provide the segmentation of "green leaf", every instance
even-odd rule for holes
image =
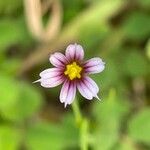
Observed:
[[[77,146],[78,134],[77,128],[73,125],[71,120],[65,119],[62,123],[56,124],[49,123],[43,122],[32,125],[27,132],[26,138],[25,142],[26,141],[27,148],[31,150],[51,150],[49,149],[56,150],[62,150],[66,148],[68,148],[73,149],[74,145],[75,147]]]
[[[19,90],[18,88],[19,93],[16,103],[15,102],[11,107],[7,107],[7,108],[2,110],[2,115],[7,119],[14,121],[22,121],[27,118],[31,116],[35,113],[38,112],[42,103],[42,97],[40,93],[34,88],[29,85],[24,83],[20,83],[19,86]],[[15,84],[14,85],[15,87]]]
[[[118,130],[118,125],[116,123],[112,122],[108,124],[104,127],[104,125],[101,127],[97,127],[96,131],[95,131],[96,133],[94,135],[96,138],[95,142],[93,146],[95,150],[99,150],[101,148],[103,150],[110,150],[115,144],[118,140],[119,139]]]
[[[130,49],[130,50],[126,55],[124,58],[124,64],[123,62],[124,68],[124,73],[132,77],[141,76],[143,76],[149,73],[148,64],[146,59],[138,50]]]
[[[100,26],[99,21],[99,20],[94,21],[96,22],[92,22],[88,24],[82,28],[81,27],[80,32],[81,34],[79,36],[80,42],[83,46],[84,44],[84,48],[86,51],[86,56],[88,57],[92,57],[90,56],[97,53],[97,51],[96,50],[100,43],[103,43],[105,38],[110,34],[110,30],[109,27],[105,24],[101,24]]]
[[[39,123],[41,124],[37,124],[28,131],[27,136],[26,143],[27,141],[27,148],[31,150],[43,150],[41,149],[46,150],[53,149],[58,150],[63,148],[64,144],[63,141],[64,143],[64,137],[63,139],[61,135],[62,130],[56,125],[49,124],[43,123]]]
[[[1,94],[0,95],[0,113],[3,109],[4,110],[7,108],[9,108],[16,103],[18,99],[19,93],[18,83],[16,83],[13,79],[3,75],[0,75],[0,84],[1,82],[0,90]]]
[[[99,150],[100,147],[103,150],[110,150],[118,140],[119,138],[120,123],[121,123],[123,116],[124,116],[128,113],[129,109],[129,106],[125,103],[123,101],[119,101],[119,99],[116,94],[114,90],[112,89],[109,94],[109,96],[107,99],[103,99],[103,101],[99,103],[96,102],[93,108],[93,111],[95,118],[96,116],[97,124],[95,131],[95,137],[96,137],[94,145],[93,145],[95,150]]]
[[[96,82],[101,88],[102,86],[102,89],[106,89],[110,87],[116,86],[116,85],[120,83],[118,82],[120,78],[120,73],[118,69],[118,67],[114,61],[107,58],[105,59],[106,65],[106,66],[104,70],[101,74],[93,76],[93,80],[94,78]]]
[[[22,43],[22,45],[24,45],[30,41],[28,40],[32,40],[31,39],[28,33],[25,25],[25,21],[24,21],[20,19],[17,20],[13,19],[1,19],[0,22],[0,32],[2,36],[0,36],[0,51],[5,50],[10,46],[14,44]]]
[[[21,135],[20,135],[18,130],[13,127],[6,125],[0,125],[0,149],[3,150],[15,150],[19,149],[19,145],[21,140]]]
[[[75,0],[69,1],[67,0],[63,0],[62,2],[64,10],[65,10],[64,13],[63,17],[64,23],[68,22],[69,21],[74,17],[78,15],[78,14],[82,9],[83,4],[83,0]]]
[[[150,6],[150,0],[138,0],[139,4],[145,8],[148,8],[149,10]]]
[[[0,67],[1,71],[7,75],[9,75],[13,76],[18,74],[18,72],[21,62],[21,60],[17,59],[11,59],[7,60],[9,59],[5,59],[1,62],[3,63],[0,63]]]
[[[133,40],[141,40],[147,38],[148,38],[148,37],[150,34],[150,22],[149,15],[145,14],[141,12],[136,12],[132,13],[125,21],[124,24],[124,30],[126,34],[126,37]]]
[[[117,92],[113,89],[111,89],[108,96],[109,97],[103,98],[103,101],[99,103],[96,102],[93,108],[93,112],[98,122],[104,124],[104,125],[107,124],[107,123],[112,121],[112,120],[119,123],[123,116],[128,113],[129,109],[129,105],[124,99],[120,98],[120,96],[115,93]]]
[[[150,144],[150,133],[149,135],[150,127],[150,108],[146,108],[144,109],[136,114],[137,115],[134,115],[132,119],[129,123],[128,128],[129,135],[136,141],[143,142],[149,144]]]
[[[18,9],[20,9],[22,7],[23,3],[23,1],[19,0],[13,0],[13,4],[11,0],[4,0],[6,1],[1,0],[0,3],[0,14],[5,14],[9,15],[10,13],[10,15],[18,13]]]

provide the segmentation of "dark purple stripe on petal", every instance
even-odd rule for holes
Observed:
[[[95,89],[95,90],[96,95],[99,91],[99,88],[95,82],[95,81],[91,79],[91,78],[87,76],[88,77],[84,77],[84,80],[89,83],[90,86],[88,87],[93,87],[91,88]]]
[[[42,86],[46,88],[50,88],[55,87],[59,85],[64,82],[65,78],[64,76],[55,76],[55,77],[44,79],[46,78],[42,78],[40,79],[41,85]]]
[[[69,45],[66,49],[66,56],[70,61],[74,60],[75,50],[75,45],[71,45],[73,44]]]
[[[87,87],[88,86],[84,86],[86,85],[82,82],[84,81],[81,81],[77,83],[77,87],[81,95],[87,99],[91,100],[93,97],[92,93],[91,93]]]
[[[69,63],[68,62],[67,58],[61,53],[57,53],[59,52],[52,54],[49,59],[52,65],[57,66],[55,67],[61,68],[65,66],[65,64]]]
[[[58,68],[51,68],[47,69],[43,71],[39,74],[41,78],[49,78],[57,76],[63,74],[63,70]]]
[[[70,84],[69,86],[69,80],[66,79],[62,87],[60,94],[60,99],[61,103],[64,103],[66,100],[68,93],[69,88]]]
[[[89,60],[84,63],[84,71],[85,73],[92,74],[99,73],[103,71],[105,67],[105,63],[101,60],[103,59],[97,58],[93,58]]]
[[[83,60],[84,56],[84,51],[81,45],[76,45],[75,59],[76,60],[81,60],[79,61]]]
[[[79,91],[84,98],[85,96],[85,98],[90,100],[94,97],[98,97],[97,94],[99,90],[98,86],[97,85],[92,79],[88,77],[84,77],[78,84],[77,86]]]
[[[72,81],[66,80],[65,83],[64,83],[60,93],[60,101],[63,103],[65,103],[65,106],[66,108],[67,104],[71,104],[73,101],[75,97],[76,91],[76,83]]]
[[[74,60],[78,61],[81,61],[83,59],[84,55],[84,51],[81,45],[73,44],[71,44],[67,47],[66,52],[66,57],[71,61],[76,61]]]
[[[66,108],[67,104],[71,104],[75,98],[76,92],[76,85],[74,81],[70,81],[70,85],[67,98],[65,102],[65,106]]]

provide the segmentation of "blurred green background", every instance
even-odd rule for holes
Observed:
[[[150,102],[150,18],[150,0],[40,0],[0,0],[0,150],[88,150],[150,150],[150,110],[149,106]],[[59,102],[59,97],[60,87],[52,89],[41,88],[39,84],[32,84],[32,82],[38,79],[41,71],[51,66],[48,60],[50,54],[55,51],[64,51],[67,45],[75,42],[80,44],[84,47],[86,59],[97,56],[102,58],[106,63],[106,68],[102,73],[92,76],[100,87],[100,91],[99,95],[103,101],[100,102],[95,99],[91,101],[86,100],[78,94],[78,100],[82,114],[86,120],[85,124],[79,128],[70,105],[64,110],[64,105]]]

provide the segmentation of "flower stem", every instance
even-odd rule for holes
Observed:
[[[76,121],[79,126],[82,121],[82,117],[79,106],[77,99],[75,99],[72,105],[72,107]]]
[[[88,140],[88,133],[89,125],[87,119],[84,119],[82,122],[82,124],[80,130],[80,144],[81,150],[88,150],[88,143],[89,145]]]
[[[88,143],[89,145],[88,140],[89,142],[88,138],[88,135],[89,123],[87,119],[82,116],[79,106],[77,99],[75,99],[72,105],[73,112],[75,117],[75,119],[79,128],[80,128],[80,146],[81,150],[88,150]]]

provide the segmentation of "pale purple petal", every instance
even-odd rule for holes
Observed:
[[[82,60],[84,57],[84,51],[81,45],[73,44],[71,44],[67,47],[66,52],[66,56],[69,60],[73,61],[71,60]]]
[[[93,97],[92,93],[91,93],[87,87],[86,87],[82,81],[78,83],[77,82],[77,87],[81,95],[87,99],[91,100]]]
[[[89,85],[89,88],[94,92],[92,93],[96,93],[96,95],[99,91],[99,88],[97,84],[96,84],[94,80],[87,76],[85,77],[84,78],[85,83]],[[90,87],[91,87],[92,88],[90,88]]]
[[[94,58],[90,59],[84,63],[84,67],[85,73],[92,74],[99,73],[103,71],[105,67],[105,63],[101,60],[103,59],[101,59],[97,57],[98,58]]]
[[[66,80],[62,87],[60,94],[60,99],[61,103],[65,103],[65,107],[68,105],[66,104],[71,104],[73,101],[75,97],[76,91],[76,83],[72,81]]]
[[[84,77],[84,79],[82,79],[79,83],[78,81],[77,87],[82,96],[85,97],[85,98],[90,100],[94,98],[92,97],[95,97],[99,99],[97,95],[99,91],[99,89],[97,85],[92,79],[88,77]]]
[[[64,82],[65,79],[64,76],[54,76],[56,77],[46,78],[42,78],[40,79],[41,85],[42,86],[46,88],[50,88],[55,87],[59,85]]]
[[[60,68],[60,67],[64,67],[64,65],[68,63],[68,61],[66,57],[61,53],[55,52],[57,53],[52,54],[49,59],[52,65],[53,65]]]
[[[61,75],[63,72],[63,70],[58,68],[51,68],[47,69],[43,71],[39,74],[41,78],[44,78],[42,79],[46,78],[45,79],[50,78]]]

